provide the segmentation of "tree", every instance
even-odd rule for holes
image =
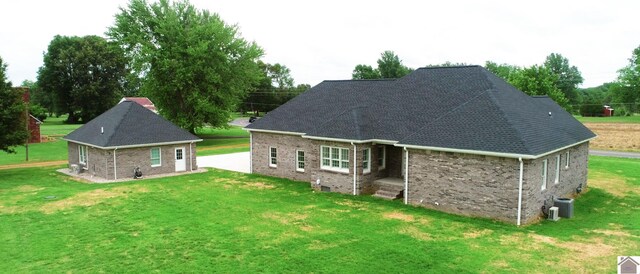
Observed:
[[[518,89],[529,95],[547,95],[566,110],[570,112],[571,106],[565,96],[555,85],[557,81],[557,76],[552,73],[547,67],[535,65],[527,68],[522,68],[506,64],[497,64],[493,62],[486,61],[486,69],[502,78]]]
[[[38,72],[38,86],[51,97],[54,112],[58,114],[68,113],[67,123],[75,123],[79,121],[87,122],[115,105],[122,94],[122,85],[126,72],[125,68],[126,60],[122,51],[112,43],[107,42],[104,38],[96,36],[75,37],[55,36],[51,42],[44,56],[44,64]]]
[[[400,78],[412,72],[413,70],[403,65],[402,62],[396,54],[392,51],[384,51],[381,56],[377,61],[377,65],[378,65],[376,69],[368,65],[359,64],[355,68],[352,73],[352,79],[356,80],[359,79],[389,79]]]
[[[167,0],[149,4],[144,0],[133,0],[115,16],[115,25],[109,28],[107,35],[124,49],[130,61],[131,70],[142,78],[141,92],[151,98],[159,108],[161,114],[171,121],[193,133],[195,129],[206,124],[214,126],[225,126],[245,94],[260,80],[261,75],[257,62],[264,52],[254,43],[247,41],[240,37],[237,25],[227,25],[216,13],[212,14],[205,10],[199,10],[187,2],[175,2],[170,4]]]
[[[576,105],[580,103],[580,96],[577,90],[579,84],[581,84],[584,80],[580,72],[577,67],[569,65],[568,59],[557,53],[552,53],[545,59],[544,66],[547,68],[555,75],[557,79],[554,85],[562,92],[572,105]]]
[[[352,79],[356,80],[373,79],[378,79],[382,78],[378,70],[368,65],[358,64],[353,71],[352,75]]]
[[[400,78],[410,73],[413,70],[403,65],[402,62],[396,54],[392,51],[384,51],[381,55],[377,62],[380,75],[383,79]]]
[[[311,87],[305,83],[294,87],[294,81],[290,74],[290,69],[285,66],[278,63],[272,65],[261,61],[256,62],[261,70],[263,77],[253,88],[244,99],[240,111],[250,110],[254,112],[267,112],[272,110],[285,103]]]
[[[633,50],[631,58],[629,58],[629,64],[618,71],[618,76],[617,85],[611,90],[614,103],[623,104],[625,109],[629,114],[637,112],[638,105],[640,102],[640,46]]]
[[[12,83],[7,80],[6,73],[7,66],[0,56],[0,150],[10,153],[15,153],[14,146],[24,144],[28,136],[25,124],[25,110],[26,106],[22,100],[22,95],[20,91],[12,88]]]

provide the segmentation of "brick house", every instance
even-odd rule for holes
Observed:
[[[68,142],[68,160],[70,166],[75,165],[81,167],[81,171],[110,180],[132,177],[134,168],[139,167],[143,175],[150,175],[197,170],[196,159],[196,143],[203,140],[178,127],[157,114],[138,104],[130,101],[124,101],[62,138]]]
[[[309,182],[314,189],[354,194],[370,194],[391,198],[403,198],[405,203],[463,215],[488,217],[518,224],[534,222],[541,215],[543,206],[549,207],[554,197],[574,196],[580,187],[587,188],[588,143],[595,135],[547,96],[528,96],[480,66],[421,68],[402,78],[393,80],[363,80],[325,81],[293,99],[246,127],[251,135],[251,172]]]

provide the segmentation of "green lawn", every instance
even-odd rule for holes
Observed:
[[[228,128],[213,128],[207,127],[198,129],[196,132],[199,135],[211,136],[220,137],[249,137],[249,133],[245,130],[242,129],[242,127],[234,126],[232,126]]]
[[[462,217],[368,197],[312,192],[308,183],[215,170],[206,173],[114,184],[88,184],[75,181],[48,168],[1,170],[0,183],[0,268],[5,272],[232,272],[236,273],[273,272],[306,273],[310,272],[359,273],[404,272],[410,273],[497,272],[541,272],[545,273],[588,272],[615,272],[617,255],[636,255],[640,247],[640,174],[638,160],[591,157],[590,188],[576,201],[575,218],[518,228],[513,225],[482,219]]]
[[[66,141],[60,140],[57,141],[29,144],[29,162],[38,162],[53,161],[66,160],[68,152]],[[14,154],[8,154],[0,150],[0,165],[15,164],[28,163],[25,161],[26,155],[26,150],[24,146],[15,147],[16,153]]]
[[[41,135],[45,136],[57,136],[61,137],[82,126],[82,124],[64,124],[64,120],[66,119],[66,115],[59,117],[48,117],[41,125]]]
[[[602,117],[583,117],[578,115],[574,116],[577,120],[578,120],[583,123],[640,123],[640,115],[632,116],[624,116]]]

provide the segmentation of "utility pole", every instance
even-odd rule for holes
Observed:
[[[29,90],[30,89],[26,88],[24,90],[25,94],[23,94],[23,98],[27,100],[25,100],[25,124],[27,132],[27,137],[25,143],[25,157],[26,157],[25,161],[29,162],[29,145],[28,147],[31,131],[30,133],[29,126],[30,122],[29,115],[29,105],[30,97]]]

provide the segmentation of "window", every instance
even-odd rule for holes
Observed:
[[[548,161],[546,158],[543,162],[542,171],[542,183],[541,190],[546,190],[547,184],[547,167]]]
[[[274,147],[270,147],[269,150],[269,166],[272,167],[277,167],[277,149]]]
[[[377,154],[378,160],[378,169],[381,170],[386,168],[386,146],[382,145],[379,145],[378,148],[378,156]]]
[[[561,157],[559,153],[556,157],[556,167],[555,178],[554,183],[557,184],[559,183],[560,171],[560,167]]]
[[[296,152],[296,171],[304,172],[305,164],[305,156],[304,151],[298,150]]]
[[[363,173],[370,173],[371,171],[371,165],[370,167],[371,157],[370,148],[368,148],[363,150]]]
[[[87,165],[87,146],[81,145],[79,145],[79,163],[85,165]]]
[[[321,146],[321,168],[324,169],[337,171],[342,172],[349,172],[349,149],[336,147]]]
[[[151,148],[151,153],[150,151],[151,157],[151,165],[152,167],[156,167],[161,166],[161,151],[159,147],[155,147],[157,148]]]
[[[565,154],[565,161],[566,161],[565,165],[565,169],[568,169],[569,167],[570,157],[569,157],[570,155],[568,151]]]

